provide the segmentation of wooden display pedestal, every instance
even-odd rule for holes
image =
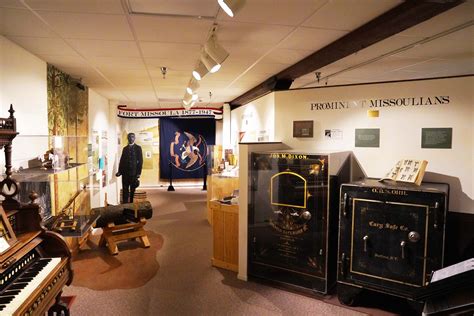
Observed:
[[[64,237],[65,240],[73,256],[77,255],[81,250],[82,247],[86,244],[89,239],[90,234],[92,230],[91,226],[84,234],[83,236],[79,237]]]
[[[223,204],[217,201],[209,201],[210,207],[212,210],[213,234],[213,256],[211,260],[213,266],[219,267],[233,271],[238,272],[238,214],[239,210],[238,205],[229,205]]]
[[[139,238],[145,248],[150,247],[150,243],[148,238],[146,232],[143,227],[146,223],[145,219],[142,217],[138,223],[130,223],[118,225],[114,225],[113,223],[109,223],[106,227],[103,228],[103,233],[100,240],[99,245],[108,247],[109,251],[112,255],[117,255],[118,251],[117,242],[128,240],[134,240],[135,238]]]

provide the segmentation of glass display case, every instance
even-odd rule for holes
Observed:
[[[36,201],[40,206],[40,213],[44,222],[53,216],[65,216],[84,215],[88,213],[91,207],[90,202],[91,191],[98,187],[95,183],[97,179],[93,176],[98,168],[98,161],[94,163],[92,150],[87,137],[59,136],[28,136],[18,135],[13,142],[12,176],[20,185],[17,199],[21,202],[28,204],[30,192],[35,191],[38,195]]]

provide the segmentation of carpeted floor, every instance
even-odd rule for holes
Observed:
[[[363,308],[351,309],[341,306],[333,295],[317,299],[281,290],[258,283],[241,281],[236,278],[236,273],[212,267],[210,263],[212,252],[212,230],[206,219],[206,193],[197,188],[177,188],[177,192],[168,192],[164,189],[147,190],[148,197],[154,208],[154,217],[148,221],[146,228],[150,233],[151,248],[142,249],[138,243],[129,243],[121,246],[121,252],[113,257],[107,255],[105,250],[97,249],[93,241],[88,248],[74,259],[73,266],[76,275],[72,285],[65,288],[64,295],[76,296],[71,311],[72,315],[315,315],[395,315],[376,308]]]
[[[153,232],[148,232],[148,236],[151,245],[150,248],[143,248],[140,241],[126,241],[119,243],[120,256],[111,256],[107,248],[98,246],[100,238],[98,235],[91,237],[87,244],[79,254],[73,257],[74,277],[74,284],[80,286],[95,290],[104,290],[138,288],[144,285],[157,274],[159,267],[156,257],[158,251],[162,248],[163,242],[162,236]],[[139,258],[142,263],[137,269],[136,258]]]

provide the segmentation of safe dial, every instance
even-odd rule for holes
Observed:
[[[411,231],[410,233],[409,231],[408,238],[410,242],[418,242],[420,239],[420,235],[419,233],[415,231]]]

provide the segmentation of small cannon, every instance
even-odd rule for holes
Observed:
[[[96,227],[103,228],[103,233],[99,245],[108,247],[111,254],[114,255],[118,254],[117,242],[127,240],[132,240],[136,238],[140,239],[144,247],[147,248],[150,246],[149,240],[143,227],[146,223],[146,220],[151,218],[153,214],[153,210],[150,202],[146,201],[138,202],[115,205],[108,205],[104,207],[92,208],[91,210],[91,214],[99,214],[100,216],[96,223]]]

